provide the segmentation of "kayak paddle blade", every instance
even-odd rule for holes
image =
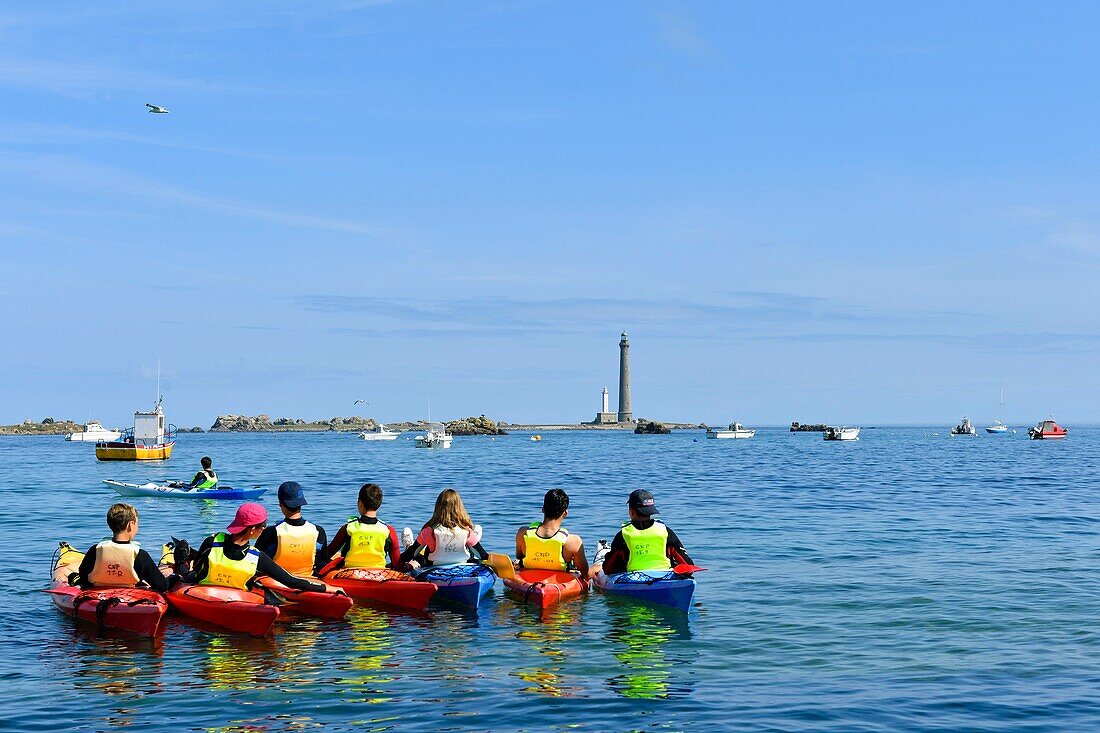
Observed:
[[[506,555],[498,553],[489,553],[488,557],[484,562],[491,567],[501,579],[511,579],[515,577],[515,571],[514,566],[510,558]]]

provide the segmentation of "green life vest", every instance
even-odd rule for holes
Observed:
[[[205,470],[201,472],[204,477],[204,481],[193,488],[202,490],[203,489],[211,489],[217,486],[218,481],[216,473],[211,469],[208,474]],[[213,473],[213,478],[209,475]]]
[[[210,585],[247,590],[250,582],[257,572],[259,553],[253,548],[249,547],[242,560],[233,560],[225,555],[223,548],[228,539],[225,533],[218,533],[215,537],[208,556],[208,570],[206,576],[200,581],[199,585]]]
[[[672,566],[667,555],[667,543],[668,531],[663,523],[655,520],[651,526],[644,529],[639,529],[629,522],[623,525],[621,532],[629,553],[627,572],[670,570]]]

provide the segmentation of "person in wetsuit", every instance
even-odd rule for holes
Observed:
[[[369,483],[360,487],[357,505],[359,516],[351,519],[342,526],[324,552],[325,557],[343,556],[342,568],[389,568],[401,571],[406,569],[401,557],[395,528],[378,519],[378,512],[383,500],[383,491],[377,484]]]
[[[212,468],[212,458],[205,456],[200,459],[201,470],[197,473],[188,487],[190,489],[203,490],[216,488],[218,481],[218,477],[216,473]]]
[[[594,563],[590,574],[594,575],[601,570],[606,574],[640,571],[666,571],[679,564],[692,564],[692,561],[674,531],[662,522],[652,518],[658,513],[652,493],[643,489],[632,491],[628,499],[628,514],[630,521],[622,525],[622,529],[616,534],[602,563]]]
[[[302,517],[302,507],[308,504],[301,485],[293,480],[280,484],[278,491],[278,501],[284,520],[264,529],[256,542],[256,548],[271,558],[291,574],[301,577],[314,575],[320,558],[318,551],[328,545],[325,528],[307,521]]]
[[[561,524],[568,514],[569,496],[562,489],[550,489],[544,496],[542,522],[534,522],[518,530],[516,537],[517,568],[563,571],[574,570],[583,577],[587,577],[589,569],[581,537],[566,530]]]
[[[70,583],[84,589],[118,587],[135,587],[140,583],[144,583],[154,590],[161,592],[167,591],[171,582],[161,572],[149,554],[134,541],[139,526],[137,510],[129,504],[116,503],[107,511],[106,520],[113,534],[112,540],[105,540],[91,547],[84,557],[74,577],[70,577]]]
[[[203,585],[211,585],[248,590],[257,576],[268,576],[277,582],[297,590],[319,592],[338,591],[320,582],[315,582],[293,576],[281,567],[268,555],[250,546],[250,542],[260,536],[267,524],[267,513],[263,506],[255,503],[244,503],[238,509],[234,518],[225,531],[206,538],[190,561],[191,569],[180,573],[185,582]]]

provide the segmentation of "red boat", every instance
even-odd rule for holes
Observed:
[[[1043,421],[1036,426],[1029,429],[1028,432],[1029,437],[1034,440],[1045,439],[1060,439],[1066,437],[1068,430],[1060,426],[1052,419]]]

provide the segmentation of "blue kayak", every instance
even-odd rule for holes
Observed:
[[[235,500],[254,499],[259,497],[265,493],[266,489],[262,488],[240,489],[229,487],[224,487],[200,490],[188,490],[150,482],[142,485],[111,480],[104,480],[104,483],[111,487],[121,496],[134,497],[138,496],[145,497],[175,498],[205,500]]]
[[[415,580],[434,583],[438,589],[433,599],[451,603],[477,611],[481,600],[492,588],[497,578],[495,571],[489,566],[478,563],[465,563],[453,565],[434,566],[421,569],[413,573]]]
[[[619,595],[650,604],[672,607],[685,613],[690,609],[696,586],[694,578],[669,571],[635,571],[606,575],[601,572],[596,575],[593,582],[596,588],[610,594]]]

